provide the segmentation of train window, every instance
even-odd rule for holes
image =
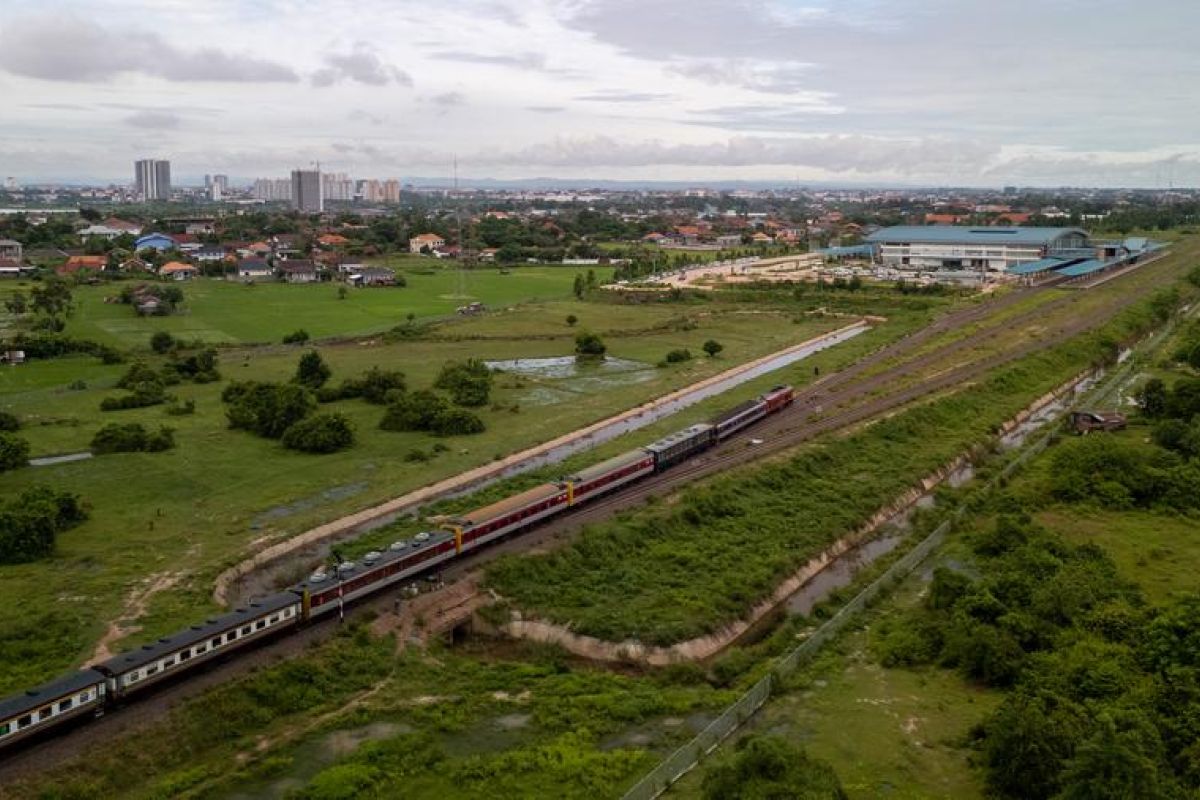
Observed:
[[[218,636],[210,641],[210,648],[214,649],[219,646],[222,642],[222,637]]]
[[[259,620],[253,625],[256,630],[264,627],[266,623],[264,620]]]
[[[159,669],[158,665],[152,665],[146,669],[146,675],[149,676],[157,673]]]
[[[191,658],[192,654],[190,650],[186,650],[178,653],[178,661],[183,662]]]
[[[58,712],[61,713],[71,708],[74,702],[72,698],[68,698],[59,702],[58,707]]]
[[[27,727],[32,724],[32,714],[28,715],[25,715],[19,718],[17,722],[17,727],[22,728]]]
[[[279,615],[274,615],[269,618],[269,622],[270,624],[274,624],[278,622],[279,620]]]
[[[247,635],[251,632],[251,626],[247,625],[242,628],[240,632],[242,636]]]
[[[52,714],[52,710],[51,706],[47,706],[42,708],[38,712],[38,716],[39,720],[45,719],[49,718]]]
[[[12,731],[12,723],[8,722],[0,723],[0,737],[6,736],[8,734]]]

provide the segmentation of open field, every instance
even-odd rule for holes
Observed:
[[[574,332],[561,320],[571,312],[609,333],[610,355],[629,362],[627,371],[562,378],[499,376],[491,407],[481,410],[490,430],[478,436],[444,440],[451,450],[424,464],[403,460],[414,448],[428,453],[436,440],[426,434],[377,431],[383,409],[354,399],[325,406],[346,413],[358,427],[359,443],[352,450],[325,456],[302,455],[244,432],[228,430],[220,394],[228,379],[286,380],[303,348],[277,347],[223,351],[220,368],[226,381],[205,385],[184,384],[170,388],[180,399],[196,401],[194,416],[165,416],[162,406],[103,414],[96,409],[126,367],[101,365],[93,358],[71,358],[33,363],[0,373],[0,407],[21,416],[35,455],[82,451],[98,428],[114,420],[176,427],[177,448],[169,452],[109,455],[86,461],[16,471],[5,477],[9,492],[46,482],[78,491],[93,507],[90,521],[62,536],[52,561],[0,568],[8,611],[0,612],[0,639],[25,653],[0,675],[0,693],[30,685],[83,660],[108,623],[128,613],[140,617],[125,646],[181,627],[209,609],[212,576],[256,542],[287,535],[573,429],[722,370],[843,324],[842,320],[817,318],[797,324],[790,315],[708,304],[685,325],[675,323],[681,310],[667,305],[636,307],[566,302],[529,306],[529,319],[519,312],[454,322],[436,329],[439,341],[367,341],[319,347],[338,381],[377,366],[405,371],[411,388],[429,387],[444,361],[472,357],[503,359],[571,354]],[[689,346],[695,353],[706,338],[716,338],[727,346],[719,359],[700,358],[666,370],[652,367],[671,349]],[[65,387],[78,378],[89,387],[75,392]]]
[[[403,323],[410,312],[420,319],[453,314],[456,308],[477,300],[496,309],[538,299],[563,299],[571,297],[574,278],[581,270],[568,267],[519,267],[504,275],[496,269],[462,271],[431,266],[425,269],[404,271],[407,287],[351,289],[345,301],[338,298],[338,284],[324,283],[297,285],[277,283],[245,284],[206,278],[179,284],[186,296],[182,313],[164,317],[139,318],[130,306],[104,302],[131,282],[79,287],[74,290],[77,309],[66,326],[69,334],[123,348],[145,348],[152,332],[163,330],[187,341],[197,340],[212,344],[273,343],[300,327],[316,338],[376,333]],[[4,296],[19,284],[11,282],[0,289]],[[612,270],[596,267],[598,277],[606,278]]]

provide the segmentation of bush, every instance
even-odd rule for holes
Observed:
[[[49,555],[53,552],[58,534],[86,519],[87,515],[77,495],[45,487],[30,489],[0,506],[0,563],[7,564],[27,563]]]
[[[163,383],[163,376],[143,362],[137,361],[130,365],[123,376],[116,383],[117,388],[132,390],[141,383]]]
[[[179,378],[188,379],[199,384],[211,383],[220,379],[220,374],[217,368],[218,358],[217,351],[210,348],[182,359],[172,360],[163,371]]]
[[[182,403],[177,402],[169,406],[165,409],[165,413],[172,416],[180,416],[191,415],[195,413],[195,401],[191,398]]]
[[[293,381],[314,390],[318,389],[324,385],[331,376],[332,372],[317,350],[311,350],[301,355]]]
[[[164,426],[154,433],[150,433],[140,423],[120,424],[113,423],[105,426],[96,433],[91,442],[91,451],[96,454],[105,454],[123,452],[159,452],[174,448],[174,430]]]
[[[29,460],[30,446],[27,441],[10,433],[0,431],[0,472],[11,470],[26,466]]]
[[[316,405],[311,393],[303,387],[295,384],[274,384],[249,381],[232,383],[223,391],[222,399],[229,404],[227,415],[231,428],[248,430],[266,438],[281,438],[286,430],[307,416]]]
[[[136,384],[130,393],[123,396],[105,398],[100,405],[100,411],[114,411],[145,407],[165,403],[169,398],[162,383],[146,381]]]
[[[760,798],[801,798],[805,800],[843,800],[847,797],[834,770],[828,765],[811,757],[802,749],[777,736],[752,735],[738,742],[733,757],[712,767],[705,776],[701,787],[704,800],[756,800]]]
[[[106,364],[121,363],[124,359],[120,352],[107,345],[87,340],[82,340],[55,334],[31,334],[21,333],[3,348],[24,350],[28,359],[49,359],[78,353],[94,355]]]
[[[709,339],[703,344],[702,348],[709,357],[714,357],[724,349],[724,346],[715,340]]]
[[[14,414],[4,411],[0,411],[0,432],[14,432],[20,429],[20,421]]]
[[[676,349],[667,353],[665,360],[668,364],[675,363],[681,363],[691,359],[692,355],[688,349]]]
[[[478,416],[464,409],[458,408],[447,408],[440,412],[433,421],[432,430],[438,436],[468,435],[481,433],[486,429],[484,424]]]
[[[395,431],[423,431],[432,430],[435,420],[447,407],[446,401],[438,395],[428,390],[420,390],[397,398],[389,405],[379,426],[382,430]]]
[[[289,427],[282,436],[282,443],[286,448],[312,453],[330,453],[350,447],[354,442],[353,426],[345,415],[338,413],[320,413],[302,420]]]
[[[284,336],[282,340],[283,344],[302,344],[308,341],[310,337],[307,331],[303,329],[299,329]]]
[[[174,337],[169,333],[165,331],[158,331],[150,336],[150,347],[155,353],[164,354],[170,351],[176,344]]]
[[[603,356],[606,352],[606,346],[600,337],[594,333],[586,332],[582,332],[576,337],[575,344],[575,352],[578,356],[593,357]]]
[[[325,403],[360,397],[370,403],[383,405],[388,402],[391,394],[405,392],[406,382],[404,372],[383,370],[377,367],[371,367],[361,378],[344,380],[339,387],[322,387],[317,393],[318,402]]]
[[[435,386],[448,392],[454,403],[461,406],[476,407],[486,405],[488,401],[493,382],[493,374],[483,361],[471,358],[463,362],[450,362],[444,365]]]

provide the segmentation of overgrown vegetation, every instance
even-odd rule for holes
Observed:
[[[459,406],[474,407],[484,406],[488,403],[493,383],[493,373],[482,360],[472,358],[461,362],[453,361],[444,365],[434,385],[449,394],[453,402]]]
[[[88,518],[78,495],[42,486],[28,490],[0,505],[0,564],[14,564],[34,561],[51,555],[54,551],[57,535]]]
[[[778,737],[772,736],[753,735],[739,740],[734,755],[709,769],[703,781],[702,790],[704,800],[766,800],[770,798],[792,798],[796,800],[845,800],[847,796],[836,774],[828,765],[812,758],[803,750]]]
[[[30,445],[25,439],[8,432],[0,432],[0,472],[6,471],[23,467],[28,463],[30,451]]]
[[[344,414],[334,413],[320,413],[308,417],[288,427],[282,437],[282,443],[286,448],[312,453],[330,453],[350,447],[354,444],[354,432],[352,424]]]
[[[150,432],[140,423],[121,424],[111,423],[98,430],[90,444],[91,451],[96,454],[103,454],[125,452],[159,452],[173,448],[175,444],[173,429],[162,425],[157,432]]]
[[[226,412],[231,428],[247,430],[265,438],[280,439],[289,427],[305,418],[315,408],[315,400],[305,387],[295,384],[276,384],[252,381],[230,383],[222,393],[222,400],[229,405]]]

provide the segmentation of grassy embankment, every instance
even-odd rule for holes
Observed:
[[[1150,315],[1143,302],[1097,332],[1056,346],[997,373],[958,394],[907,411],[850,436],[804,447],[791,460],[716,479],[681,492],[676,501],[592,527],[565,549],[543,555],[506,557],[488,569],[489,582],[517,607],[551,620],[570,624],[575,631],[615,641],[630,637],[654,644],[667,644],[712,632],[741,615],[814,554],[859,524],[919,479],[972,446],[987,440],[997,426],[1032,400],[1101,357],[1106,339],[1125,339],[1150,325]],[[1155,270],[1155,278],[1182,272],[1181,259]]]
[[[552,437],[841,324],[837,319],[792,320],[792,314],[711,302],[698,309],[661,304],[641,306],[551,300],[480,318],[457,320],[433,329],[430,339],[390,342],[383,339],[318,346],[338,381],[377,366],[405,371],[411,387],[428,387],[444,361],[472,357],[501,359],[570,354],[575,331],[563,321],[569,312],[608,338],[611,355],[639,363],[628,373],[559,379],[499,377],[493,405],[480,412],[490,429],[479,436],[446,440],[450,450],[423,464],[403,460],[411,450],[429,453],[436,440],[425,434],[377,431],[382,409],[354,399],[324,407],[345,412],[358,427],[359,443],[347,452],[313,457],[285,450],[278,443],[228,429],[219,394],[230,379],[287,380],[303,348],[276,346],[221,351],[222,381],[205,385],[183,384],[170,388],[181,400],[195,400],[196,414],[167,417],[162,406],[103,414],[97,408],[127,366],[107,366],[87,357],[35,362],[0,374],[0,407],[20,416],[35,455],[85,450],[97,428],[114,421],[174,426],[178,447],[170,452],[110,455],[75,463],[19,470],[6,475],[6,488],[13,493],[43,482],[75,489],[92,505],[91,520],[62,537],[52,561],[0,568],[6,612],[0,612],[0,643],[24,654],[0,671],[0,693],[19,689],[70,667],[86,655],[108,622],[121,615],[128,597],[146,587],[151,576],[171,585],[151,598],[139,632],[126,645],[180,628],[210,608],[211,579],[255,541],[285,536]],[[718,359],[699,358],[669,370],[652,367],[668,350],[689,346],[695,353],[706,338],[716,338],[727,347]],[[338,306],[328,286],[303,288]],[[86,301],[72,324],[86,325],[91,306]],[[83,380],[85,389],[67,388]]]

